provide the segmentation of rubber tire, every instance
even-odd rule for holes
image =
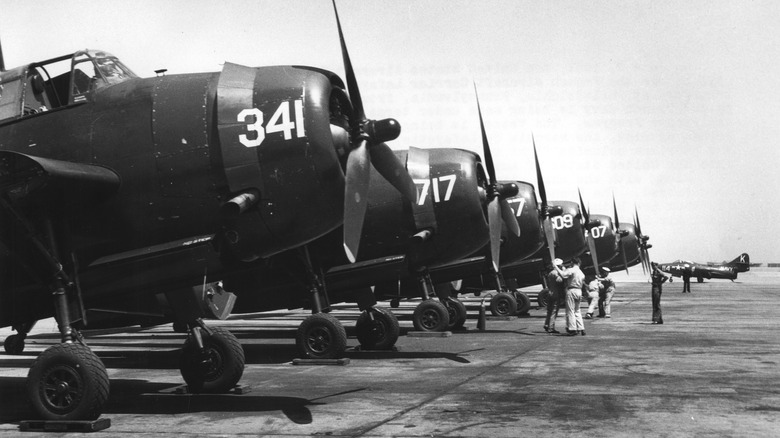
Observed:
[[[25,339],[21,335],[17,334],[12,334],[5,339],[3,344],[5,352],[11,355],[19,355],[23,353],[25,346]]]
[[[518,303],[517,310],[516,314],[520,315],[527,314],[531,307],[531,302],[527,295],[516,290],[513,294]]]
[[[357,338],[363,350],[390,350],[397,342],[400,332],[400,326],[397,317],[390,311],[381,307],[375,307],[361,313],[356,322],[356,330]],[[374,319],[372,320],[368,312],[373,312]]]
[[[347,339],[345,329],[338,319],[327,313],[317,313],[309,316],[302,322],[298,329],[296,337],[296,344],[302,356],[306,358],[319,359],[333,359],[341,357],[345,353]]]
[[[213,327],[211,336],[206,331],[202,332],[203,343],[212,361],[212,366],[204,372],[199,361],[199,351],[196,343],[191,336],[185,341],[180,358],[180,371],[190,393],[225,393],[233,389],[240,380],[243,374],[245,363],[245,357],[243,347],[235,336],[228,330],[222,327]]]
[[[443,301],[443,303],[448,311],[449,322],[448,327],[449,330],[456,330],[461,329],[464,327],[467,317],[467,311],[465,305],[459,300],[454,298],[450,298]]]
[[[544,289],[539,292],[539,293],[537,297],[537,304],[538,308],[541,308],[546,309],[550,298],[551,297],[551,293],[549,289]]]
[[[440,332],[446,331],[449,325],[449,313],[446,307],[441,302],[429,299],[421,302],[415,309],[413,315],[413,322],[415,329],[419,331]]]
[[[697,281],[698,283],[702,283],[704,282],[704,278],[702,277],[697,277]]]
[[[64,343],[49,347],[35,359],[30,368],[27,378],[27,395],[34,413],[43,420],[54,421],[74,421],[95,420],[101,415],[103,407],[109,396],[109,379],[105,366],[99,358],[89,347],[76,343]],[[67,399],[54,388],[61,385],[66,386],[66,394],[71,396]]]
[[[493,297],[490,302],[490,307],[491,313],[495,316],[514,316],[517,311],[517,301],[514,296],[508,293],[502,292]]]

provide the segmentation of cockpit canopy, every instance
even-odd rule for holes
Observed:
[[[114,56],[107,52],[96,50],[85,50],[56,58],[16,68],[0,73],[0,121],[20,118],[87,101],[89,95],[96,90],[117,84],[138,77]]]

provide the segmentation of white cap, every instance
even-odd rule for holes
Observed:
[[[607,267],[602,267],[601,269],[605,272],[609,273],[610,272],[612,271]]]
[[[563,265],[563,260],[562,260],[559,258],[555,258],[553,262],[553,263],[555,266],[559,266]]]

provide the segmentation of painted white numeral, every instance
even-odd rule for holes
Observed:
[[[456,174],[448,175],[439,177],[439,181],[447,181],[448,185],[445,193],[444,202],[449,201],[451,197],[456,179]]]
[[[418,205],[424,205],[427,197],[432,189],[433,201],[436,203],[450,201],[457,176],[454,174],[434,178],[430,180],[424,179],[414,179],[414,184],[422,186],[418,199]],[[441,190],[439,184],[446,181],[448,183],[445,192],[443,200],[440,194]]]
[[[238,113],[237,120],[240,122],[248,122],[248,119],[254,118],[254,122],[247,124],[247,132],[255,132],[254,137],[244,133],[239,135],[239,140],[245,147],[257,147],[263,142],[267,134],[278,133],[283,133],[284,140],[292,140],[294,130],[297,138],[301,138],[305,137],[305,127],[303,113],[303,101],[299,98],[298,100],[282,102],[271,117],[264,129],[263,127],[264,115],[260,110],[256,108],[245,109]],[[290,105],[292,101],[294,118],[291,118],[291,112]]]
[[[556,230],[560,230],[566,228],[571,228],[573,225],[573,215],[569,214],[553,217],[551,219],[553,226]]]
[[[606,235],[606,231],[607,227],[606,225],[601,225],[597,227],[595,227],[591,230],[593,235],[594,239],[597,239],[602,237]],[[589,235],[589,230],[586,229],[585,233],[586,237]]]
[[[523,211],[526,203],[526,199],[521,197],[522,198],[515,198],[511,199],[507,202],[512,203],[517,203],[520,205],[518,205],[515,213],[517,217],[521,217]]]
[[[265,135],[262,125],[263,121],[263,113],[257,108],[243,109],[238,115],[237,118],[239,122],[245,122],[247,118],[254,117],[255,122],[247,125],[247,130],[250,132],[255,132],[256,134],[254,139],[249,139],[246,134],[239,135],[239,140],[245,147],[257,147],[263,142]]]

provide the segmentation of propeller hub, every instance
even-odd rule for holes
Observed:
[[[503,184],[498,184],[496,189],[499,197],[503,199],[510,198],[516,196],[519,192],[519,187],[514,183],[501,183]]]
[[[366,122],[363,127],[364,132],[367,134],[373,143],[381,143],[391,141],[397,139],[399,136],[401,131],[401,127],[398,121],[389,117],[388,119],[372,120]]]
[[[601,226],[601,221],[598,219],[594,219],[590,221],[589,221],[586,226],[587,229],[591,229],[596,227]]]
[[[641,239],[643,242],[647,242],[649,240],[649,236],[642,236]]]
[[[545,210],[545,214],[549,217],[555,217],[559,216],[563,214],[563,207],[559,206],[548,206]]]
[[[652,248],[652,244],[646,244],[644,247],[645,249],[649,249]]]

